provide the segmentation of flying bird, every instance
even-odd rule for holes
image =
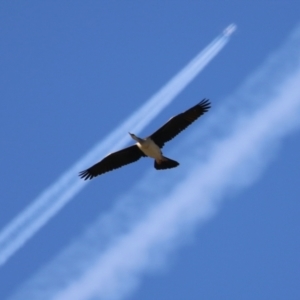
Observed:
[[[156,170],[168,169],[176,167],[180,164],[176,161],[163,156],[161,149],[164,145],[164,144],[172,139],[196,120],[202,115],[210,109],[210,103],[208,99],[203,99],[201,102],[184,112],[173,117],[160,128],[151,135],[145,138],[140,138],[132,133],[128,134],[137,142],[136,144],[113,153],[108,154],[107,156],[97,163],[89,168],[79,173],[79,176],[85,180],[92,178],[134,162],[138,160],[142,157],[149,157],[154,158],[154,166]]]

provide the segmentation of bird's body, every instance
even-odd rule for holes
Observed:
[[[136,144],[139,149],[147,156],[155,159],[156,160],[162,160],[162,152],[161,150],[150,137],[143,139],[139,139],[139,140]],[[129,134],[134,138],[132,139],[135,139],[133,134]]]
[[[178,162],[163,156],[161,149],[165,143],[173,138],[203,114],[210,108],[210,103],[206,98],[198,104],[189,109],[188,110],[173,117],[165,124],[151,135],[145,138],[140,138],[130,132],[130,136],[138,143],[134,145],[108,155],[102,160],[91,167],[79,173],[80,177],[87,180],[107,172],[138,160],[145,155],[154,159],[154,166],[157,170],[173,168],[179,166]]]
[[[129,133],[132,138],[137,141],[136,145],[141,151],[144,155],[155,159],[154,167],[159,170],[160,169],[164,169],[173,168],[179,165],[179,163],[166,157],[164,157],[160,148],[151,138],[151,136],[144,139],[138,137],[131,133]]]

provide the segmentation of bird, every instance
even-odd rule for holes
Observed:
[[[134,162],[138,160],[142,157],[149,157],[154,159],[154,168],[158,170],[170,169],[179,166],[178,162],[164,156],[161,150],[166,142],[170,141],[172,139],[210,109],[211,105],[210,100],[205,98],[194,106],[187,110],[171,118],[161,127],[149,136],[145,138],[138,137],[134,134],[129,132],[130,137],[137,142],[136,144],[115,152],[109,154],[100,161],[89,168],[80,172],[79,175],[82,179],[87,180]]]

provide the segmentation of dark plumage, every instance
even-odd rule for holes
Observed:
[[[147,156],[138,148],[137,144],[132,146],[128,147],[113,153],[109,154],[100,161],[88,169],[80,172],[79,175],[86,180],[107,172],[121,167],[128,164],[132,163],[138,160],[143,156]]]
[[[161,148],[163,147],[165,143],[172,139],[196,120],[202,115],[210,109],[210,103],[208,99],[204,99],[198,104],[194,106],[186,111],[175,116],[171,118],[160,128],[149,137]]]
[[[129,135],[138,142],[134,145],[110,154],[91,167],[79,173],[80,177],[86,180],[110,171],[139,160],[143,156],[148,156],[155,159],[155,168],[159,170],[162,169],[166,169],[175,167],[179,165],[179,163],[163,156],[161,150],[165,143],[172,139],[196,120],[202,115],[210,109],[210,103],[208,99],[204,99],[199,103],[186,111],[173,117],[154,133],[145,139],[138,138],[133,134]]]

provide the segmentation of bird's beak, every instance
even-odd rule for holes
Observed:
[[[136,138],[134,134],[129,132],[128,132],[132,139],[136,140]]]

